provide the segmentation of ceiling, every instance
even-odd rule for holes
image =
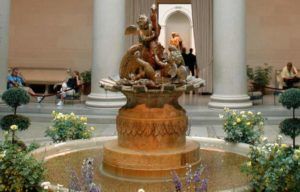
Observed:
[[[163,4],[187,4],[191,3],[191,0],[157,0],[158,3]]]

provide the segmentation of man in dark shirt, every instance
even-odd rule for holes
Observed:
[[[187,54],[186,63],[186,67],[187,65],[193,77],[194,75],[195,77],[195,73],[197,73],[197,61],[196,57],[193,53],[193,49],[191,47],[190,50],[189,54]],[[197,74],[196,75],[197,77]]]
[[[181,53],[184,60],[186,67],[187,65],[187,57],[186,48],[184,47],[183,46],[182,51]]]

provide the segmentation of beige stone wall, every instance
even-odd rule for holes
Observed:
[[[86,69],[90,69],[92,60],[91,53],[92,28],[93,0],[12,0],[10,25],[9,52],[9,66],[28,67],[53,68],[70,68],[81,71]]]
[[[289,61],[293,62],[297,68],[300,68],[300,0],[247,0],[247,64],[254,66],[266,62],[275,67],[273,69],[280,69]]]
[[[23,66],[39,67],[43,68],[52,67],[70,68],[82,71],[90,68],[92,60],[91,52],[92,44],[92,16],[93,5],[92,0],[12,0],[10,28],[9,51],[9,66]],[[276,69],[280,69],[286,62],[291,61],[300,69],[300,11],[300,0],[247,0],[247,64],[253,66],[267,62]]]

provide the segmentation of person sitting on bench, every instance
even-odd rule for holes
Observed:
[[[18,68],[13,68],[11,73],[12,74],[7,77],[7,89],[13,88],[14,87],[18,87],[23,89],[30,95],[37,98],[37,102],[39,102],[40,103],[43,99],[44,95],[38,94],[33,91],[30,87],[25,86],[25,82],[24,78],[21,73],[20,73]]]
[[[296,75],[298,75],[298,71],[297,70],[293,65],[291,62],[288,62],[286,66],[283,69],[281,73],[281,76],[286,85],[285,88],[291,88],[295,85],[293,84],[296,83],[300,81],[300,78]]]
[[[58,106],[62,106],[64,103],[64,98],[67,96],[71,96],[78,92],[81,84],[80,77],[80,73],[77,71],[73,71],[72,76],[66,81],[62,83],[62,86],[59,93],[60,93],[60,100],[57,104]]]

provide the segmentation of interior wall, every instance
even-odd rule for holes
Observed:
[[[9,66],[48,68],[69,68],[81,71],[90,69],[92,60],[92,26],[93,0],[11,0],[11,7],[9,49]]]
[[[25,66],[46,68],[51,67],[72,68],[80,71],[91,68],[92,56],[92,26],[93,0],[12,0],[11,8],[9,48],[9,66]],[[262,64],[266,62],[275,67],[275,69],[279,69],[289,61],[293,62],[297,68],[300,68],[300,27],[299,23],[300,17],[299,9],[300,5],[300,0],[247,0],[247,64],[251,66]],[[176,29],[171,29],[170,32]],[[183,34],[184,32],[177,31]],[[168,40],[170,35],[168,34]]]
[[[171,33],[174,32],[175,32],[179,33],[180,37],[181,37],[183,42],[183,46],[187,48],[188,50],[191,46],[191,41],[190,43],[191,35],[191,25],[189,19],[183,13],[179,12],[176,12],[169,16],[168,20],[167,18],[166,27],[166,37],[167,43],[168,43],[171,37]]]
[[[280,69],[289,61],[293,62],[296,67],[300,69],[300,22],[299,24],[300,16],[300,0],[247,0],[247,65],[254,66],[259,65],[265,63],[265,62],[273,66],[273,69]]]

